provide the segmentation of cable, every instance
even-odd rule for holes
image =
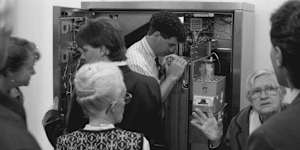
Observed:
[[[219,57],[217,54],[218,53],[212,52],[210,56],[212,57],[214,55],[216,57],[218,64],[218,71],[220,74],[221,70],[221,65]]]

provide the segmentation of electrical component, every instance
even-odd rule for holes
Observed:
[[[211,111],[214,113],[216,113],[218,109],[219,110],[222,105],[224,101],[225,83],[225,76],[215,76],[213,80],[207,80],[195,79],[193,82],[193,108],[199,108],[203,111],[206,112]]]

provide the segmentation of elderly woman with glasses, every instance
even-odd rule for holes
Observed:
[[[268,70],[258,70],[249,76],[247,82],[247,98],[250,103],[250,105],[239,112],[231,121],[227,131],[226,135],[223,140],[221,140],[223,132],[222,129],[222,123],[218,121],[214,118],[212,114],[205,115],[201,110],[197,110],[193,113],[194,119],[190,122],[203,132],[207,137],[210,141],[209,147],[212,149],[217,149],[246,150],[247,140],[250,134],[256,129],[264,122],[274,114],[280,111],[283,107],[282,102],[285,92],[284,88],[280,87],[273,72]]]
[[[124,83],[122,74],[116,63],[100,62],[97,63],[87,64],[81,67],[75,76],[74,82],[77,96],[77,101],[82,108],[84,113],[88,116],[89,120],[88,124],[86,124],[84,128],[62,136],[58,137],[56,148],[57,150],[76,149],[87,149],[96,150],[100,149],[119,150],[149,150],[149,144],[147,140],[142,134],[121,129],[113,125],[122,121],[125,104],[130,101],[130,95],[126,93],[126,88]]]

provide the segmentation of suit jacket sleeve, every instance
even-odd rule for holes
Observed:
[[[163,140],[163,134],[162,117],[162,106],[160,90],[159,84],[157,82],[154,78],[148,78],[149,82],[146,84],[138,84],[136,87],[140,92],[135,93],[137,97],[139,97],[138,101],[142,102],[140,104],[143,114],[147,114],[147,116],[141,116],[140,120],[143,127],[148,128],[143,130],[145,135],[148,139],[150,143],[151,146],[153,142],[154,143],[161,143]],[[148,125],[151,124],[151,127]]]
[[[48,139],[52,145],[54,147],[55,147],[57,138],[62,135],[63,135],[64,127],[64,120],[63,116],[61,116],[59,112],[55,110],[49,110],[44,117],[42,122]]]
[[[58,137],[66,133],[72,132],[79,129],[84,127],[88,120],[85,117],[82,110],[80,106],[77,102],[78,101],[74,100],[71,105],[71,106],[68,110],[66,117],[65,117],[56,110],[49,110],[46,114],[43,119],[43,125],[46,132],[46,134],[52,146],[55,146]]]
[[[231,140],[230,142],[231,137],[230,133],[233,127],[232,124],[233,124],[233,120],[232,120],[229,126],[225,136],[220,146],[221,148],[219,149],[224,150],[230,150],[231,149],[231,145],[230,147],[231,144]]]

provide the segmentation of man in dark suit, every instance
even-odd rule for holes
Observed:
[[[124,77],[124,81],[128,92],[132,95],[132,99],[130,103],[126,104],[122,122],[116,126],[126,130],[143,133],[150,143],[151,149],[154,149],[161,146],[163,142],[163,137],[161,111],[162,104],[161,103],[161,97],[159,84],[157,82],[154,78],[145,76],[130,70],[126,63],[125,46],[123,39],[118,29],[116,22],[108,18],[99,18],[95,20],[91,20],[81,28],[77,35],[76,41],[83,50],[83,55],[86,59],[87,63],[91,63],[101,61],[113,62],[119,65]],[[57,137],[63,134],[64,131],[71,132],[84,127],[88,120],[84,116],[83,112],[75,100],[73,103],[66,121],[60,115],[57,110],[50,110],[46,115],[43,122],[48,138],[53,145],[55,145]],[[67,121],[67,125],[63,124]]]
[[[271,29],[270,33],[272,45],[273,47],[271,51],[271,59],[278,81],[282,85],[292,89],[291,96],[293,99],[292,103],[282,112],[274,116],[267,121],[250,136],[248,143],[248,150],[299,150],[300,148],[300,97],[299,93],[300,85],[300,71],[299,67],[300,61],[300,1],[288,1],[279,8],[271,17]]]

